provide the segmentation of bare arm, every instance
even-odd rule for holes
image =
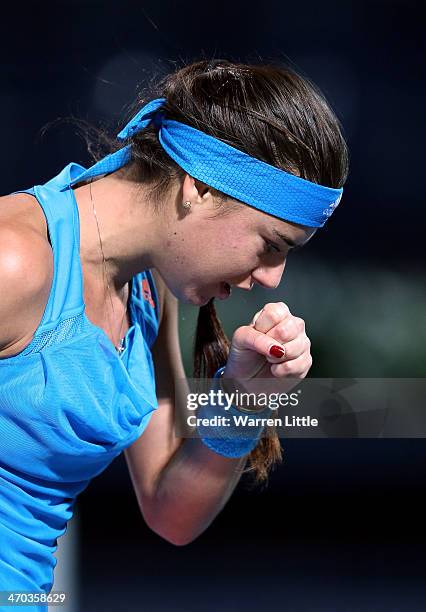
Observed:
[[[174,379],[185,377],[178,336],[178,302],[163,284],[160,277],[155,275],[157,289],[164,295],[164,310],[158,336],[152,351],[156,375],[157,395],[159,406],[152,416],[144,433],[132,446],[125,450],[125,456],[141,512],[150,528],[173,544],[182,545],[190,542],[206,529],[227,502],[240,477],[246,458],[233,459],[221,456],[208,449],[200,440],[195,438],[181,439],[174,436]]]

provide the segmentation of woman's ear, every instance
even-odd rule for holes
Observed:
[[[194,184],[198,192],[199,197],[205,199],[206,195],[212,196],[211,190],[209,186],[201,181],[197,179],[192,179],[194,180]]]
[[[188,201],[202,203],[206,201],[206,199],[211,198],[212,196],[211,188],[206,184],[188,174],[186,174],[183,181],[182,188],[182,196],[184,201]]]

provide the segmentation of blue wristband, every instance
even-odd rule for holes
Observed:
[[[222,417],[221,424],[217,425],[197,425],[197,430],[203,443],[211,450],[223,456],[231,458],[236,458],[241,457],[251,452],[257,445],[265,425],[261,422],[270,415],[270,410],[268,406],[261,412],[256,412],[252,416],[239,410],[233,405],[227,410],[220,406],[215,406],[207,405],[200,408],[197,414],[197,417],[210,420],[215,417]],[[213,377],[215,379],[219,378],[227,366],[223,366],[216,371]],[[256,425],[244,425],[243,423],[251,422],[254,418]]]

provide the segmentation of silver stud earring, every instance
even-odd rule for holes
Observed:
[[[183,206],[186,210],[190,210],[191,206],[191,202],[189,201],[185,201],[184,203],[183,201]]]

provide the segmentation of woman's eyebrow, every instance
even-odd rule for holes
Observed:
[[[291,238],[283,234],[282,234],[275,229],[274,230],[274,234],[283,241],[289,246],[293,248],[300,248],[304,246],[305,242],[298,243],[294,242]]]

